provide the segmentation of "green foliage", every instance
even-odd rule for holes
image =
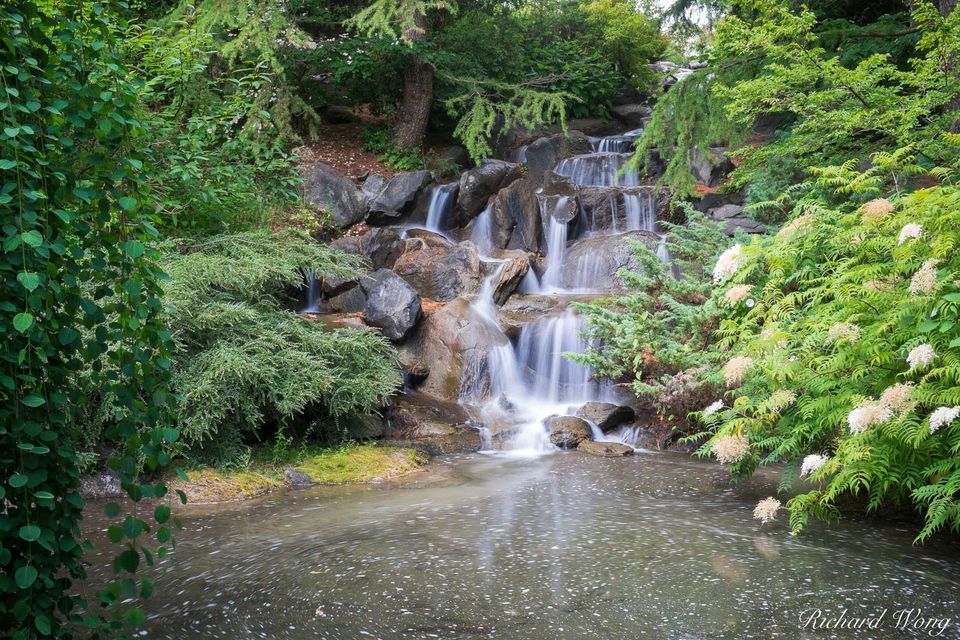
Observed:
[[[649,17],[637,11],[635,4],[626,0],[594,0],[584,5],[583,10],[588,28],[588,34],[595,43],[602,57],[611,60],[626,80],[637,88],[647,89],[654,78],[652,72],[647,68],[647,64],[660,58],[666,48],[667,40],[660,32],[657,23]]]
[[[109,636],[120,635],[125,624],[141,624],[143,611],[120,602],[148,596],[153,584],[134,575],[140,565],[166,553],[171,532],[164,513],[158,513],[156,531],[135,511],[110,528],[110,540],[122,546],[113,564],[118,578],[99,594],[100,604],[114,607],[99,615],[92,606],[81,620],[82,602],[72,581],[85,577],[84,542],[79,526],[83,502],[79,494],[78,437],[72,420],[94,394],[103,391],[109,399],[105,433],[126,445],[108,464],[119,474],[121,486],[135,504],[145,497],[162,497],[168,492],[164,483],[143,484],[138,477],[142,465],[154,470],[169,463],[169,447],[180,435],[166,425],[172,398],[168,391],[171,338],[163,326],[156,253],[148,244],[156,235],[146,177],[151,170],[143,150],[151,133],[137,102],[141,86],[125,69],[118,45],[122,27],[110,2],[41,3],[13,0],[0,6],[3,46],[0,50],[0,119],[0,215],[2,219],[0,269],[5,295],[0,307],[0,338],[3,342],[0,383],[0,498],[4,505],[0,526],[0,629],[14,638],[73,637],[80,627]],[[78,370],[100,362],[88,377],[77,376]],[[108,517],[120,517],[120,507],[108,504]],[[161,544],[158,552],[149,539],[155,533]]]
[[[455,14],[458,8],[456,3],[451,0],[375,0],[347,21],[347,25],[368,36],[381,35],[391,39],[403,38],[409,40],[416,39],[425,35],[423,21],[426,15],[433,10],[444,11]]]
[[[170,275],[164,298],[177,347],[173,359],[174,384],[180,398],[178,419],[185,443],[192,448],[192,454],[220,464],[243,452],[242,440],[256,438],[264,426],[283,427],[298,418],[316,422],[335,435],[337,420],[378,409],[400,384],[396,354],[384,338],[369,330],[333,329],[316,320],[304,318],[286,308],[281,292],[302,287],[307,269],[322,277],[356,277],[359,264],[354,256],[334,251],[292,231],[276,236],[266,231],[175,242],[166,248],[161,264]]]
[[[379,160],[399,171],[415,171],[427,168],[427,160],[418,149],[397,149],[391,143],[391,135],[389,127],[383,126],[368,126],[361,133],[361,138],[363,142],[363,150],[376,153]]]
[[[597,117],[606,118],[613,100],[621,89],[624,79],[603,53],[578,40],[552,39],[527,51],[524,63],[526,74],[536,79],[545,90],[570,96],[565,105],[570,116],[578,118]]]

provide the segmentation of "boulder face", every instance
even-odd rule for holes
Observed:
[[[389,223],[398,220],[409,208],[416,198],[421,189],[431,181],[430,171],[401,172],[388,180],[377,180],[368,188],[365,182],[364,191],[369,199],[369,209],[372,221]]]
[[[493,206],[494,235],[493,242],[498,247],[535,252],[540,249],[542,238],[542,226],[540,220],[540,205],[536,193],[536,186],[527,179],[521,179],[512,183],[498,193]]]
[[[539,186],[543,184],[547,173],[552,171],[559,161],[569,157],[590,152],[590,141],[581,131],[570,131],[567,135],[561,134],[537,139],[528,145],[525,149],[524,155],[528,178],[534,185]]]
[[[380,269],[360,280],[360,287],[367,296],[363,309],[363,318],[368,325],[380,328],[385,336],[394,341],[402,340],[419,319],[421,314],[421,300],[416,290],[400,277],[388,269]]]
[[[409,393],[398,398],[386,413],[387,439],[394,443],[421,449],[432,455],[475,452],[481,449],[481,439],[479,429],[469,423],[468,417],[461,407],[454,402],[448,402],[420,393]]]
[[[709,186],[715,186],[734,168],[731,160],[726,154],[726,148],[720,147],[714,147],[703,151],[698,147],[694,147],[687,153],[690,165],[690,170],[697,182]]]
[[[403,250],[403,240],[397,230],[389,227],[373,227],[361,235],[357,236],[344,236],[329,243],[333,247],[352,254],[365,256],[370,262],[374,269],[391,268]]]
[[[505,303],[517,288],[530,268],[530,255],[524,252],[505,252],[503,257],[507,259],[500,270],[496,280],[493,284],[493,295],[495,304],[499,306]]]
[[[487,160],[477,167],[461,174],[457,200],[460,216],[457,226],[464,226],[475,217],[486,207],[488,199],[522,175],[517,164],[496,160]]]
[[[476,246],[472,242],[452,243],[437,234],[419,232],[416,237],[412,237],[406,240],[403,253],[395,262],[393,270],[427,299],[442,302],[448,301],[462,295],[476,293],[480,288],[482,281],[481,264]]]
[[[363,220],[367,213],[367,205],[365,197],[352,181],[336,172],[329,164],[317,162],[302,168],[304,200],[311,205],[330,214],[335,224],[342,228],[349,227]]]
[[[605,433],[612,430],[622,424],[632,421],[635,416],[634,410],[628,406],[619,406],[611,403],[601,402],[588,402],[576,411],[576,416],[594,424]]]
[[[564,286],[575,288],[589,288],[605,290],[616,290],[623,286],[622,280],[616,275],[622,269],[638,271],[642,268],[629,241],[634,240],[643,242],[650,250],[655,250],[661,239],[654,233],[643,231],[631,231],[614,235],[600,235],[581,239],[568,251],[564,270]]]
[[[742,229],[748,233],[763,233],[766,229],[765,225],[751,218],[743,213],[743,206],[735,204],[726,204],[721,206],[709,209],[707,213],[711,219],[725,225],[724,232],[730,236],[734,235],[737,229]]]
[[[626,444],[611,442],[598,442],[586,440],[579,443],[576,450],[592,455],[611,458],[622,457],[633,455],[634,449]]]
[[[566,449],[576,449],[583,441],[589,441],[592,433],[589,424],[582,419],[574,416],[550,416],[543,421],[545,425],[549,430],[551,443],[558,447]]]
[[[622,104],[611,107],[610,112],[616,119],[629,129],[636,129],[644,126],[652,114],[652,110],[649,106],[642,104]]]

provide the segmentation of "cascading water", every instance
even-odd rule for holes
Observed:
[[[305,303],[300,312],[313,314],[320,313],[322,309],[321,296],[321,280],[317,278],[313,269],[309,268],[306,271],[306,280]]]
[[[627,153],[632,151],[635,142],[643,133],[643,129],[637,129],[618,135],[592,139],[591,142],[592,150],[596,153]]]
[[[640,230],[656,232],[656,205],[652,190],[645,190],[638,192],[623,192],[623,198],[627,230]]]
[[[547,227],[545,235],[546,247],[546,254],[548,258],[548,265],[543,275],[539,288],[541,292],[553,292],[563,288],[564,280],[564,270],[566,258],[566,248],[568,236],[568,223],[559,221],[552,213],[559,210],[568,204],[569,197],[561,196],[551,200],[544,199],[540,201],[542,219],[547,220]]]
[[[493,229],[494,222],[493,217],[493,206],[491,201],[484,209],[475,220],[471,231],[470,240],[475,244],[482,255],[488,255],[492,254],[494,250]]]
[[[447,184],[437,186],[432,191],[425,225],[427,229],[435,231],[442,231],[452,208],[454,201],[454,195],[459,182],[452,182]]]
[[[638,171],[624,168],[632,154],[608,153],[593,153],[565,159],[558,163],[554,170],[556,174],[569,178],[574,184],[581,185],[616,186],[636,186],[640,184]]]

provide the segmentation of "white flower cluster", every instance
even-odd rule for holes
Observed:
[[[725,281],[734,275],[740,268],[743,262],[742,245],[738,243],[723,252],[719,257],[713,271],[713,277],[714,283],[720,283]]]
[[[827,342],[834,342],[840,340],[845,340],[850,343],[855,343],[859,338],[862,330],[858,325],[845,322],[838,322],[830,327],[827,334]]]
[[[747,373],[754,363],[753,359],[747,356],[738,356],[730,360],[724,367],[723,371],[725,380],[728,386],[732,387],[741,383],[745,377]]]
[[[881,395],[879,401],[889,407],[895,412],[899,414],[903,414],[912,410],[915,405],[911,398],[913,387],[913,383],[897,383],[887,388]]]
[[[775,413],[779,413],[784,409],[794,403],[796,399],[796,395],[793,391],[781,389],[773,393],[768,400],[771,411]]]
[[[724,299],[729,302],[735,304],[748,299],[752,290],[752,285],[746,284],[734,285],[724,293]]]
[[[828,459],[826,456],[819,454],[810,454],[804,458],[801,464],[800,477],[806,477],[816,472],[825,464]]]
[[[862,217],[864,221],[881,219],[893,211],[894,205],[888,200],[884,198],[878,198],[865,203],[862,208],[863,213]]]
[[[701,414],[704,416],[710,416],[716,414],[724,406],[722,400],[717,400],[703,409]]]
[[[915,223],[907,223],[901,230],[897,242],[898,246],[903,245],[907,240],[919,238],[922,234],[922,225]]]
[[[936,268],[939,262],[938,259],[931,258],[925,261],[913,276],[909,286],[909,292],[913,294],[927,294],[933,292],[937,284],[937,272]]]
[[[784,238],[792,235],[796,232],[812,225],[813,217],[809,214],[803,214],[792,220],[781,228],[776,235],[777,238]]]
[[[863,402],[852,410],[848,415],[848,425],[850,433],[855,435],[864,432],[872,426],[883,423],[891,419],[893,415],[893,411],[891,407],[879,401],[868,400]]]
[[[907,356],[906,360],[909,365],[909,370],[913,371],[918,368],[924,367],[930,364],[936,357],[936,353],[931,345],[926,343],[918,346],[911,350]]]
[[[943,426],[948,426],[960,416],[960,406],[952,407],[940,407],[931,413],[929,420],[930,434],[934,433]]]
[[[772,497],[768,497],[760,501],[756,506],[753,513],[753,517],[764,524],[775,520],[777,513],[781,507],[780,501]]]
[[[734,435],[720,436],[713,441],[711,449],[714,455],[721,464],[732,464],[740,461],[749,455],[750,451],[749,442],[745,435],[739,434]]]

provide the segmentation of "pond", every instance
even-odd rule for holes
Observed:
[[[771,478],[756,477],[741,487],[730,487],[725,468],[679,454],[647,453],[621,459],[602,459],[575,453],[561,453],[530,459],[485,455],[439,458],[425,472],[396,486],[315,487],[241,504],[185,507],[174,562],[166,561],[156,576],[157,590],[147,603],[148,637],[178,639],[499,638],[517,640],[672,638],[856,638],[960,637],[955,620],[960,582],[960,553],[951,542],[912,546],[913,528],[869,521],[810,526],[801,536],[790,536],[784,511],[776,523],[761,527],[751,516],[756,500],[771,494]],[[860,618],[875,629],[843,630]],[[821,627],[831,619],[841,630]]]

